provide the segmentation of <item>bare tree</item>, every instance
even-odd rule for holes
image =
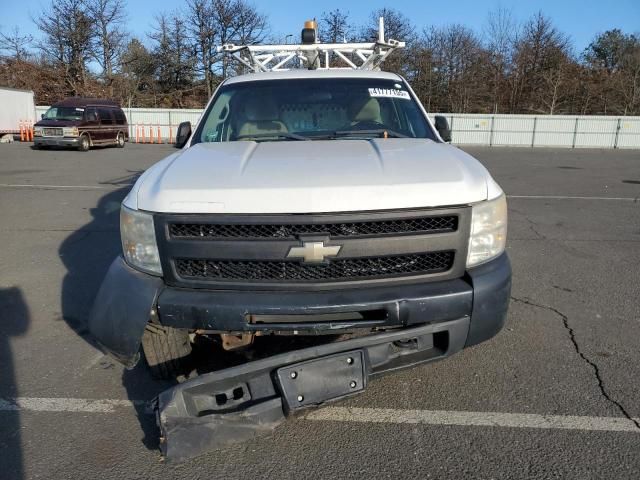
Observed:
[[[191,37],[195,45],[198,58],[196,68],[203,77],[208,97],[212,95],[214,86],[214,74],[216,35],[216,22],[213,5],[210,0],[188,0],[188,29]]]
[[[234,36],[235,40],[238,44],[258,44],[263,42],[266,37],[268,30],[268,21],[266,16],[258,11],[253,5],[244,0],[236,0],[233,7],[235,11],[235,17],[234,26],[235,32]]]
[[[497,114],[504,101],[503,96],[506,89],[506,82],[511,70],[511,60],[513,56],[513,52],[518,38],[518,28],[511,11],[500,6],[496,10],[489,12],[487,21],[484,27],[484,33],[487,51],[492,71],[492,112]]]
[[[409,42],[415,39],[415,29],[409,18],[399,11],[392,8],[382,8],[374,11],[370,14],[369,21],[362,29],[360,37],[365,41],[375,41],[378,37],[379,18],[384,17],[385,35],[386,39],[392,39]]]
[[[441,87],[440,80],[435,58],[436,52],[436,48],[433,43],[432,30],[424,30],[422,35],[410,48],[408,59],[404,69],[406,77],[412,84],[413,88],[423,103],[427,111],[438,111],[440,95],[439,92]]]
[[[544,75],[553,70],[557,70],[562,63],[570,56],[570,39],[553,25],[550,19],[540,12],[536,14],[524,25],[521,37],[515,45],[513,59],[513,73],[510,77],[511,90],[510,107],[511,113],[518,111],[540,111],[536,104],[536,98],[543,94],[541,90],[549,87],[545,84]]]
[[[368,21],[361,29],[360,36],[360,40],[370,42],[378,39],[379,17],[384,17],[385,39],[393,39],[406,42],[411,47],[417,40],[416,30],[409,18],[399,11],[391,8],[382,8],[376,10],[371,13]],[[409,60],[410,52],[410,48],[398,51],[396,52],[385,61],[384,69],[401,74],[406,74],[405,70]]]
[[[43,34],[38,46],[45,56],[64,72],[65,78],[71,94],[76,95],[81,94],[87,85],[87,63],[91,55],[94,23],[91,17],[86,10],[84,0],[57,0],[34,21]]]
[[[392,8],[373,10],[365,25],[357,29],[353,27],[345,10],[338,8],[320,15],[320,39],[325,42],[370,41],[378,38],[378,17],[385,17],[385,37],[407,42],[407,47],[393,54],[384,64],[384,69],[405,75],[429,110],[470,112],[615,114],[628,115],[640,113],[640,37],[614,29],[597,35],[579,59],[574,55],[571,40],[540,12],[520,26],[509,10],[500,8],[490,12],[481,36],[462,25],[417,29],[406,15]],[[226,43],[249,44],[264,42],[269,30],[268,18],[248,0],[187,0],[187,8],[158,16],[147,45],[136,39],[129,41],[124,27],[123,0],[51,0],[34,21],[42,34],[35,41],[17,30],[0,33],[0,84],[35,90],[38,100],[47,103],[66,95],[109,95],[131,105],[196,107],[203,105],[223,78],[244,72],[245,68],[215,50],[215,46]]]
[[[194,49],[188,35],[185,20],[176,12],[170,15],[162,13],[155,18],[156,24],[153,32],[148,36],[154,43],[152,51],[157,65],[156,77],[160,91],[169,99],[172,106],[183,107],[182,98],[184,91],[193,89],[195,61]]]
[[[112,85],[114,78],[114,71],[117,65],[118,59],[124,48],[127,36],[124,29],[124,25],[126,18],[126,12],[124,6],[123,0],[86,0],[86,6],[88,14],[92,17],[95,28],[94,33],[94,48],[92,52],[92,56],[99,64],[102,68],[102,77],[113,96],[113,90]]]
[[[126,46],[120,58],[121,62],[121,69],[120,74],[116,78],[116,84],[119,88],[122,97],[126,105],[131,106],[134,102],[138,104],[147,104],[146,98],[151,97],[152,101],[149,104],[153,106],[157,106],[157,102],[154,75],[157,68],[156,62],[154,57],[138,39],[134,38]]]
[[[535,110],[543,113],[552,115],[558,113],[558,110],[568,98],[569,89],[568,84],[571,80],[570,73],[572,64],[571,60],[565,57],[560,59],[554,66],[541,72],[541,83],[540,88],[536,93],[538,101]]]
[[[339,43],[349,41],[352,37],[352,27],[349,21],[349,13],[338,8],[334,10],[323,13],[319,25],[319,32],[320,40],[324,43]]]
[[[33,35],[21,35],[17,25],[11,31],[5,34],[5,33],[0,32],[0,50],[7,52],[11,58],[17,61],[21,61],[27,58],[29,54],[29,48],[33,42]]]
[[[266,37],[268,30],[267,18],[251,4],[244,0],[213,0],[214,14],[217,36],[220,46],[227,43],[246,44],[261,43]],[[231,62],[227,55],[221,53],[217,58],[217,71],[221,77],[225,78],[231,74],[236,74],[245,71],[236,64]]]
[[[624,107],[623,114],[626,115],[640,113],[640,39],[634,35],[631,35],[630,43],[624,54],[622,64],[621,86],[620,90],[624,101]]]
[[[640,49],[640,38],[634,34],[628,35],[615,28],[598,35],[585,51],[582,56],[590,69],[591,77],[590,85],[592,90],[596,92],[600,102],[600,107],[605,113],[609,110],[626,115],[640,111]]]
[[[447,111],[467,112],[476,110],[478,105],[483,104],[483,97],[486,93],[486,83],[483,78],[483,71],[486,71],[486,65],[481,62],[486,59],[480,41],[473,31],[462,25],[455,24],[439,29],[433,28],[425,34],[425,44],[430,45],[431,53],[437,77],[441,102],[446,100],[446,107]]]

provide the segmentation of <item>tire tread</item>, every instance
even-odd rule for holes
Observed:
[[[148,324],[145,330],[142,340],[143,351],[152,376],[159,379],[174,379],[179,376],[187,373],[189,360],[192,348],[187,331],[158,325]]]

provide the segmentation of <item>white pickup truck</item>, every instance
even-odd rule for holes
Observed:
[[[178,459],[193,453],[194,444],[210,446],[273,428],[287,413],[360,392],[379,373],[443,358],[495,335],[504,325],[510,295],[511,269],[505,250],[507,215],[505,195],[484,167],[469,155],[445,142],[446,122],[441,123],[440,135],[407,82],[396,74],[365,70],[298,70],[254,73],[225,80],[214,94],[197,125],[181,124],[177,141],[181,149],[148,169],[138,180],[121,206],[122,256],[114,261],[99,293],[88,326],[102,347],[130,367],[137,361],[140,345],[154,374],[171,378],[185,372],[194,339],[200,336],[215,338],[224,350],[250,350],[255,337],[273,335],[324,336],[325,341],[191,379],[160,395],[158,416],[164,439],[163,452]]]

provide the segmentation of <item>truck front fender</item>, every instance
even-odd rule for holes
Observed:
[[[89,330],[101,348],[129,368],[134,367],[139,358],[139,349],[143,333],[158,295],[163,286],[163,282],[161,278],[142,273],[128,266],[122,257],[117,257],[110,267],[97,295],[89,317],[88,326]]]

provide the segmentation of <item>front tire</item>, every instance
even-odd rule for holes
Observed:
[[[172,380],[189,372],[190,356],[192,349],[188,331],[154,324],[148,324],[145,329],[142,339],[142,346],[144,354],[152,376],[157,379]]]
[[[89,136],[85,134],[80,137],[80,139],[78,149],[79,150],[83,152],[89,151],[90,147],[90,141]]]
[[[124,148],[125,144],[125,138],[123,133],[121,132],[119,133],[118,134],[116,140],[116,146],[119,148]]]

